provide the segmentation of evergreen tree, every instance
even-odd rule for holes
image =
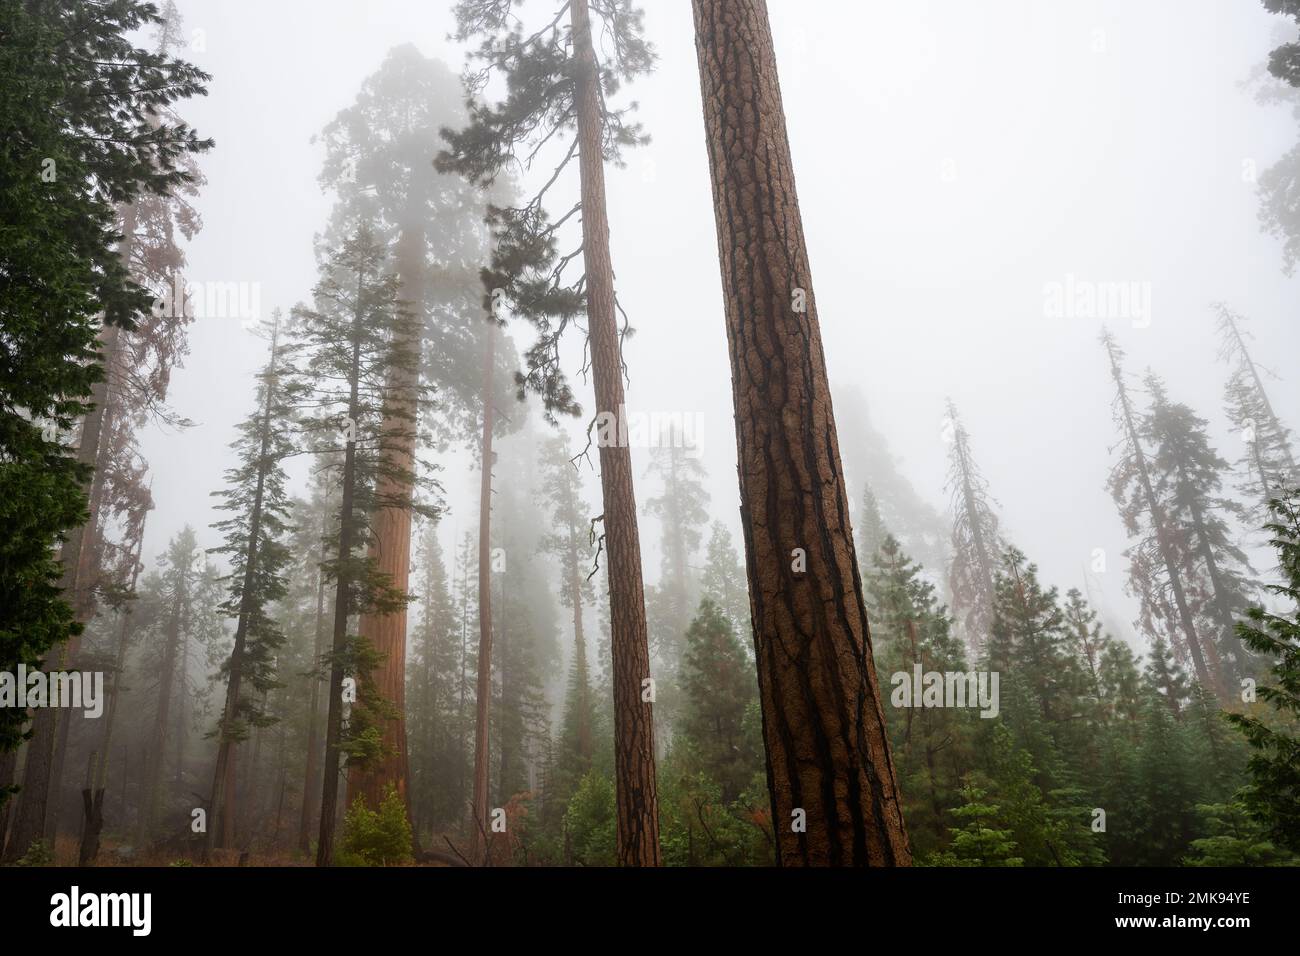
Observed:
[[[904,554],[897,539],[887,534],[865,579],[865,593],[871,612],[872,645],[880,674],[912,681],[915,667],[920,666],[923,672],[961,672],[967,669],[962,645],[952,632],[948,610],[938,604],[934,586],[921,577],[921,569]],[[969,767],[971,730],[968,712],[954,708],[927,708],[914,701],[905,710],[894,706],[885,709],[910,838],[918,855],[927,855],[941,843],[951,827],[948,810],[956,800]]]
[[[649,475],[658,475],[663,484],[661,494],[646,501],[645,512],[660,519],[662,531],[661,577],[655,592],[659,635],[652,634],[652,642],[669,672],[676,669],[681,653],[681,647],[699,599],[699,582],[692,563],[702,541],[702,530],[708,520],[707,504],[710,497],[702,485],[706,474],[703,465],[691,450],[681,446],[678,436],[672,430],[664,437],[667,445],[652,449]]]
[[[463,775],[464,754],[458,722],[458,688],[461,646],[459,620],[438,535],[438,522],[428,521],[421,537],[420,619],[412,637],[410,662],[408,668],[408,718],[410,746],[411,802],[414,829],[418,836],[422,830],[448,827],[461,819],[463,810],[456,784]]]
[[[510,406],[514,351],[483,313],[478,271],[489,259],[484,196],[464,177],[442,173],[430,164],[440,128],[466,120],[458,78],[447,65],[406,44],[391,49],[378,69],[364,80],[353,104],[340,111],[320,133],[326,154],[319,181],[338,197],[317,255],[322,258],[364,226],[391,252],[399,299],[411,314],[401,348],[417,358],[409,366],[388,369],[388,404],[382,429],[390,435],[385,496],[392,503],[371,517],[376,528],[368,555],[399,590],[408,588],[412,511],[405,501],[415,492],[414,433],[407,423],[420,418],[440,440],[474,441],[482,415],[489,434],[511,430],[520,418],[491,412]],[[385,756],[352,768],[350,787],[363,793],[371,810],[377,810],[389,783],[406,797],[405,665],[407,628],[405,607],[397,606],[363,613],[358,629],[381,657],[371,683],[394,707],[393,716],[381,722]],[[438,403],[421,401],[430,387],[439,390]],[[492,454],[485,450],[485,474],[490,475]],[[491,589],[479,589],[485,601]]]
[[[1148,373],[1146,383],[1151,399],[1150,409],[1139,431],[1152,447],[1150,462],[1155,494],[1162,500],[1170,548],[1184,571],[1184,580],[1202,644],[1220,682],[1227,682],[1232,675],[1249,673],[1251,669],[1233,632],[1236,620],[1247,607],[1250,569],[1245,555],[1235,543],[1230,521],[1240,518],[1241,506],[1218,494],[1228,465],[1211,447],[1205,432],[1206,424],[1185,405],[1171,402],[1159,377]]]
[[[863,574],[869,573],[877,553],[890,533],[882,518],[877,500],[870,486],[864,483],[862,504],[857,523],[857,547],[859,559],[863,564]]]
[[[1039,582],[1036,567],[1014,548],[1008,548],[1003,559],[1003,570],[997,577],[991,636],[988,647],[988,668],[1000,673],[1002,720],[1013,730],[1016,743],[1031,756],[1044,790],[1067,787],[1075,780],[1073,758],[1085,751],[1088,730],[1077,719],[1083,709],[1080,698],[1086,691],[1086,680],[1073,649],[1073,639],[1060,606],[1056,587],[1044,588]]]
[[[279,624],[270,616],[271,605],[286,594],[286,572],[291,558],[283,540],[288,512],[283,461],[293,451],[291,423],[280,380],[281,366],[280,314],[277,310],[267,331],[270,339],[269,359],[260,376],[257,411],[241,425],[239,437],[232,446],[241,464],[226,472],[227,488],[214,494],[223,500],[217,508],[232,514],[213,526],[224,535],[226,543],[212,552],[229,556],[232,568],[230,590],[223,611],[237,620],[232,654],[221,670],[227,679],[225,706],[217,729],[218,749],[211,795],[207,848],[226,846],[233,835],[233,815],[229,811],[233,794],[233,751],[248,736],[248,727],[266,726],[271,720],[259,707],[256,699],[279,685],[275,671],[275,653],[285,640]]]
[[[990,635],[998,561],[1002,546],[994,503],[988,493],[987,483],[980,473],[971,453],[969,436],[958,415],[955,405],[948,400],[945,437],[949,440],[948,488],[951,493],[952,523],[952,556],[949,572],[949,583],[954,613],[973,655],[982,653]]]
[[[1108,640],[1101,654],[1098,669],[1098,689],[1109,717],[1113,720],[1122,720],[1131,726],[1138,720],[1141,702],[1141,674],[1137,666],[1138,660],[1130,647],[1120,641]]]
[[[1268,526],[1274,547],[1278,550],[1285,583],[1267,586],[1269,591],[1292,603],[1294,611],[1290,618],[1258,606],[1248,609],[1245,620],[1238,624],[1238,636],[1250,649],[1275,661],[1271,668],[1274,682],[1259,688],[1258,697],[1276,712],[1268,719],[1262,714],[1250,712],[1228,715],[1228,719],[1242,732],[1253,751],[1248,765],[1252,781],[1243,795],[1252,817],[1267,826],[1272,842],[1294,853],[1300,853],[1300,734],[1296,730],[1300,717],[1300,489],[1292,488],[1270,502],[1274,519]]]
[[[1001,808],[989,802],[987,792],[973,785],[966,785],[961,790],[962,803],[953,809],[952,814],[962,825],[950,828],[951,842],[947,849],[926,859],[929,865],[949,867],[1018,867],[1024,865],[1024,858],[1015,855],[1017,846],[1010,830],[997,828]]]
[[[684,702],[678,745],[687,751],[687,764],[719,784],[721,801],[730,803],[739,797],[761,767],[760,743],[746,734],[746,713],[757,699],[757,688],[750,663],[729,621],[716,604],[705,597],[686,635],[686,645],[681,668]]]
[[[714,521],[711,526],[709,539],[706,546],[705,563],[700,576],[700,584],[703,595],[714,603],[728,619],[746,651],[752,657],[752,626],[745,568],[734,546],[731,533],[721,521]]]
[[[1246,807],[1238,802],[1215,804],[1201,804],[1196,807],[1199,817],[1198,831],[1209,835],[1191,841],[1189,854],[1181,861],[1184,866],[1225,867],[1260,866],[1300,866],[1300,857],[1276,846],[1270,839],[1264,827],[1250,815]]]
[[[1252,525],[1262,524],[1270,518],[1268,504],[1278,492],[1300,477],[1292,448],[1290,430],[1276,415],[1263,384],[1261,369],[1254,360],[1247,346],[1248,333],[1241,328],[1244,319],[1219,302],[1215,307],[1218,313],[1217,325],[1221,342],[1219,356],[1233,366],[1224,390],[1228,419],[1240,435],[1247,449],[1236,465],[1240,479],[1239,489],[1255,504],[1247,510],[1246,517]]]
[[[1258,190],[1260,204],[1258,215],[1263,231],[1283,241],[1283,273],[1290,277],[1300,257],[1300,222],[1295,213],[1295,196],[1300,177],[1300,144],[1296,144],[1259,177]],[[1260,96],[1262,100],[1291,102],[1293,118],[1300,118],[1300,99],[1294,95],[1300,86],[1300,43],[1287,42],[1271,51],[1268,63],[1268,72],[1279,81],[1277,89]],[[1264,7],[1270,13],[1283,15],[1300,22],[1300,7],[1295,0],[1263,0]]]
[[[181,739],[174,728],[173,703],[183,697],[186,675],[183,661],[194,614],[194,594],[201,555],[194,530],[187,525],[170,541],[166,553],[159,558],[160,575],[154,586],[157,602],[164,605],[149,654],[157,662],[157,687],[141,789],[142,794],[136,836],[142,842],[152,838],[159,821],[160,808],[165,805],[162,782],[168,741]]]
[[[564,436],[555,436],[544,442],[539,460],[541,471],[540,500],[549,512],[552,530],[539,539],[539,548],[559,560],[560,603],[572,611],[573,644],[564,702],[563,718],[557,748],[553,786],[548,788],[548,800],[554,799],[555,808],[562,808],[579,780],[590,770],[594,753],[593,727],[596,711],[590,677],[584,620],[584,609],[595,601],[587,566],[591,562],[590,521],[583,499],[580,474],[570,459]]]
[[[1144,669],[1144,681],[1150,691],[1157,694],[1172,715],[1176,717],[1180,716],[1187,700],[1191,697],[1191,687],[1183,670],[1177,663],[1171,650],[1162,637],[1157,636],[1151,646],[1147,663]]]
[[[1142,628],[1152,639],[1161,634],[1171,642],[1179,659],[1190,662],[1199,681],[1206,687],[1218,689],[1203,637],[1198,632],[1176,542],[1176,533],[1166,512],[1166,503],[1157,493],[1140,414],[1134,405],[1122,365],[1124,353],[1108,330],[1099,339],[1107,354],[1109,370],[1117,391],[1112,411],[1122,434],[1121,453],[1110,474],[1108,485],[1130,539],[1136,539],[1125,553],[1130,559],[1127,591],[1139,600]]]
[[[343,711],[345,676],[364,688],[378,663],[379,652],[365,639],[349,633],[350,617],[367,612],[388,613],[408,602],[407,593],[362,550],[371,544],[374,515],[380,510],[408,508],[433,518],[438,508],[407,496],[417,480],[392,449],[413,446],[419,404],[400,403],[401,415],[389,400],[388,377],[396,372],[412,374],[419,357],[413,347],[415,317],[398,302],[398,276],[385,272],[389,252],[363,226],[327,259],[314,292],[314,307],[296,306],[286,396],[294,407],[313,412],[301,419],[307,445],[318,452],[341,486],[337,535],[324,568],[335,586],[333,633],[328,656],[330,666],[322,802],[316,865],[331,865],[340,762],[346,754],[349,765],[369,766],[392,755],[381,729],[392,717],[391,704],[371,687],[356,699],[345,727]]]
[[[1147,866],[1174,865],[1184,856],[1195,833],[1198,787],[1186,737],[1162,694],[1148,694],[1141,726],[1141,743],[1138,754],[1137,774],[1142,817],[1133,821],[1133,829],[1141,834],[1136,863]]]
[[[100,416],[108,388],[98,336],[103,329],[130,329],[151,310],[152,295],[132,280],[115,232],[115,209],[147,193],[164,194],[188,181],[183,158],[211,146],[185,124],[159,120],[159,113],[172,103],[203,92],[208,76],[186,62],[136,48],[127,37],[161,20],[154,5],[128,0],[108,6],[84,0],[45,2],[4,4],[0,65],[0,140],[8,144],[0,163],[0,227],[6,236],[0,256],[0,321],[5,331],[6,359],[0,372],[0,517],[5,531],[0,582],[0,668],[41,664],[53,646],[80,633],[66,600],[78,601],[88,489],[98,455]],[[56,713],[43,708],[36,712],[9,854],[20,855],[46,833],[48,797],[56,786]],[[17,747],[27,715],[10,709],[0,716],[0,753]],[[79,418],[84,421],[75,451],[65,437]],[[52,548],[62,538],[59,569]]]
[[[494,660],[495,699],[491,727],[496,758],[495,787],[496,807],[506,807],[517,796],[523,799],[533,790],[549,733],[548,711],[542,688],[559,662],[559,624],[552,595],[548,587],[549,576],[536,559],[540,531],[527,489],[511,486],[502,488],[497,500],[500,517],[493,543],[505,560],[493,576],[498,591],[494,603],[494,644],[500,649]],[[532,459],[532,449],[526,445],[521,449],[509,449],[510,454],[518,453]]]

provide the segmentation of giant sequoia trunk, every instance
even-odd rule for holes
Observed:
[[[623,865],[660,865],[660,855],[652,704],[643,692],[650,670],[639,539],[630,450],[620,442],[605,443],[599,449],[603,505],[604,544],[608,569],[612,643],[618,860]],[[623,416],[624,396],[620,342],[616,319],[602,152],[602,106],[587,0],[570,0],[575,62],[575,99],[590,356],[597,415]]]
[[[771,799],[780,865],[908,865],[911,860],[873,661],[819,329],[766,8],[764,0],[692,0],[732,369],[742,516]]]
[[[409,809],[405,712],[406,607],[395,610],[362,614],[358,633],[381,657],[365,683],[357,687],[360,699],[373,694],[394,706],[396,717],[381,723],[384,756],[349,774],[349,795],[361,794],[370,808],[378,809],[386,789],[392,785]],[[385,438],[385,456],[395,472],[378,477],[378,496],[389,503],[374,515],[374,534],[369,553],[379,571],[388,576],[392,586],[405,593],[409,581],[412,517],[410,505],[413,491],[415,432],[414,406],[418,375],[399,368],[389,376],[388,393],[393,414],[385,414],[381,428]],[[421,272],[423,249],[423,231],[408,225],[401,232],[394,250],[403,303],[416,310],[421,300]]]
[[[486,862],[487,846],[489,767],[489,705],[491,693],[491,667],[492,645],[490,583],[490,535],[493,420],[492,388],[494,360],[494,340],[495,320],[489,319],[483,381],[483,426],[480,451],[482,464],[480,495],[478,562],[478,590],[480,637],[477,667],[473,789],[472,794],[472,830],[473,860]]]

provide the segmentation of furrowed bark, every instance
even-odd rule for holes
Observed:
[[[382,423],[387,461],[399,474],[380,475],[378,493],[389,504],[374,515],[374,536],[369,551],[379,570],[388,576],[393,587],[405,592],[408,588],[410,566],[415,437],[414,400],[419,374],[403,369],[394,369],[388,383],[392,414],[386,412]],[[349,794],[361,794],[370,808],[378,810],[387,787],[394,786],[410,814],[407,780],[407,748],[405,714],[406,611],[404,607],[387,613],[372,612],[361,615],[359,633],[381,657],[366,683],[359,683],[358,695],[363,701],[367,694],[376,694],[395,708],[397,717],[383,722],[382,737],[385,753],[382,758],[349,774]],[[410,225],[403,227],[394,251],[404,301],[410,308],[419,309],[423,231]],[[410,343],[418,351],[418,343]]]
[[[661,864],[652,703],[643,699],[644,682],[651,678],[639,538],[630,449],[621,441],[600,444],[599,455],[604,513],[603,524],[609,587],[612,642],[618,861],[624,866],[657,866]],[[621,421],[624,415],[621,345],[617,326],[604,178],[600,92],[587,0],[570,0],[570,12],[576,71],[575,93],[590,356],[597,415],[608,414]]]
[[[742,516],[771,799],[780,865],[909,865],[911,860],[872,656],[818,321],[766,8],[762,0],[692,0],[732,369]]]

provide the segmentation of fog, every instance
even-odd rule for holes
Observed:
[[[1276,866],[1300,864],[1293,791],[1300,522],[1296,184],[1300,181],[1300,6],[1275,17],[1255,2],[727,0],[633,0],[127,0],[9,3],[0,37],[0,439],[0,513],[12,551],[0,553],[0,864],[248,866]]]
[[[1149,290],[1150,314],[1110,318],[1135,374],[1150,366],[1167,378],[1172,395],[1207,417],[1224,458],[1237,456],[1220,404],[1226,366],[1217,360],[1211,302],[1222,300],[1249,318],[1262,363],[1297,353],[1296,281],[1281,274],[1278,243],[1260,232],[1252,170],[1263,170],[1292,144],[1282,109],[1256,104],[1250,86],[1274,43],[1277,22],[1256,5],[1191,2],[1052,4],[773,2],[769,5],[822,330],[837,400],[859,388],[907,479],[939,510],[947,506],[944,398],[955,400],[1000,510],[1006,534],[1060,587],[1079,586],[1100,548],[1107,568],[1092,581],[1121,621],[1132,616],[1122,585],[1125,535],[1104,483],[1118,433],[1110,415],[1111,383],[1096,338],[1106,316],[1053,316],[1049,285],[1132,283]],[[217,146],[200,160],[208,182],[196,201],[205,226],[189,247],[188,281],[255,283],[262,313],[306,299],[316,277],[313,244],[333,201],[316,183],[323,152],[312,140],[395,45],[408,43],[460,70],[465,52],[447,38],[454,26],[448,5],[410,2],[189,2],[179,3],[190,45],[184,54],[213,76],[208,97],[186,103],[186,117]],[[685,2],[657,0],[646,5],[646,33],[661,57],[656,72],[628,88],[653,142],[607,172],[612,248],[619,297],[637,333],[625,346],[629,410],[698,415],[712,513],[739,532],[730,382],[690,8]],[[152,429],[143,439],[156,504],[144,550],[154,554],[187,521],[212,545],[208,491],[218,487],[234,425],[248,412],[251,376],[264,360],[265,345],[233,317],[198,319],[184,368],[175,372],[169,402],[196,427]],[[444,456],[448,544],[476,526],[477,467],[464,455]],[[1281,415],[1300,408],[1300,382],[1285,377],[1269,384]],[[645,567],[652,580],[658,567],[656,522],[642,520]],[[854,436],[840,432],[855,507]],[[591,409],[590,386],[577,382],[578,398]],[[579,449],[586,416],[569,428]],[[516,325],[512,335],[526,345],[532,332]],[[642,476],[646,450],[633,449]],[[656,490],[645,480],[638,501]]]

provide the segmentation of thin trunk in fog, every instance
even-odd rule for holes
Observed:
[[[349,613],[349,592],[353,585],[351,569],[357,533],[354,503],[357,475],[355,438],[350,432],[346,441],[342,481],[337,559],[338,563],[333,627],[320,818],[316,863],[318,867],[332,866],[338,807],[338,795],[342,754],[344,656],[347,651],[347,628]],[[356,302],[352,324],[350,389],[347,417],[353,423],[360,419],[360,375],[363,309],[362,302],[363,275],[358,274]]]
[[[312,807],[318,800],[319,775],[320,697],[321,682],[318,671],[325,648],[325,577],[321,567],[327,558],[326,548],[322,542],[321,559],[317,567],[317,601],[315,619],[315,641],[312,662],[311,690],[309,707],[306,761],[298,842],[300,851],[306,854],[310,849],[310,834],[312,823]]]
[[[277,322],[271,329],[270,360],[266,372],[266,385],[260,426],[261,430],[257,477],[249,519],[249,529],[244,572],[240,594],[240,608],[230,660],[226,697],[218,732],[219,740],[210,799],[209,824],[204,850],[227,846],[232,827],[223,821],[233,813],[227,801],[229,769],[237,742],[231,731],[238,714],[247,638],[255,603],[260,550],[262,543],[263,506],[267,478],[273,466],[270,454],[272,439],[272,419],[277,403],[277,364],[279,327]]]
[[[152,836],[160,800],[162,772],[179,645],[181,640],[185,603],[188,599],[188,568],[177,568],[177,584],[165,636],[165,644],[159,675],[158,705],[145,762],[142,806],[143,810],[139,822],[137,840],[143,842]]]
[[[612,641],[618,861],[624,866],[656,866],[661,864],[652,704],[645,693],[651,679],[639,535],[630,449],[617,441],[600,443],[599,454],[603,504],[603,525],[609,587]],[[620,420],[625,413],[620,337],[616,317],[602,150],[603,126],[600,88],[587,0],[573,0],[569,3],[574,51],[575,97],[590,360],[595,396],[595,412]]]
[[[1235,347],[1239,352],[1241,361],[1248,370],[1266,415],[1272,435],[1285,435],[1285,428],[1276,416],[1263,384],[1258,368],[1249,351],[1232,313],[1224,309],[1222,319]],[[1296,473],[1296,462],[1289,443],[1284,441],[1279,443],[1279,449],[1285,461],[1289,476]],[[1261,468],[1261,479],[1263,486],[1263,495],[1266,502],[1271,499],[1267,479],[1263,477]]]
[[[908,865],[911,859],[873,661],[818,322],[766,7],[762,0],[692,0],[732,371],[741,501],[770,796],[780,865]]]
[[[568,545],[569,589],[573,612],[574,646],[575,660],[578,664],[580,681],[578,705],[579,709],[577,730],[578,748],[585,769],[589,767],[593,752],[592,729],[590,725],[590,685],[587,673],[587,658],[583,622],[582,580],[579,568],[579,544],[575,530],[570,525]]]
[[[141,564],[144,530],[142,523],[136,545],[136,551],[133,559],[130,589],[128,595],[133,599],[125,601],[122,607],[115,657],[113,684],[109,692],[104,719],[104,724],[97,764],[92,786],[95,790],[106,788],[108,764],[117,712],[122,692],[121,688],[124,672],[136,591]]]
[[[487,853],[489,768],[489,708],[491,685],[492,634],[490,584],[491,562],[490,548],[493,442],[493,383],[495,318],[489,316],[483,375],[483,424],[480,448],[481,466],[478,565],[478,590],[480,637],[477,668],[471,837],[473,850],[472,861],[485,862]]]

